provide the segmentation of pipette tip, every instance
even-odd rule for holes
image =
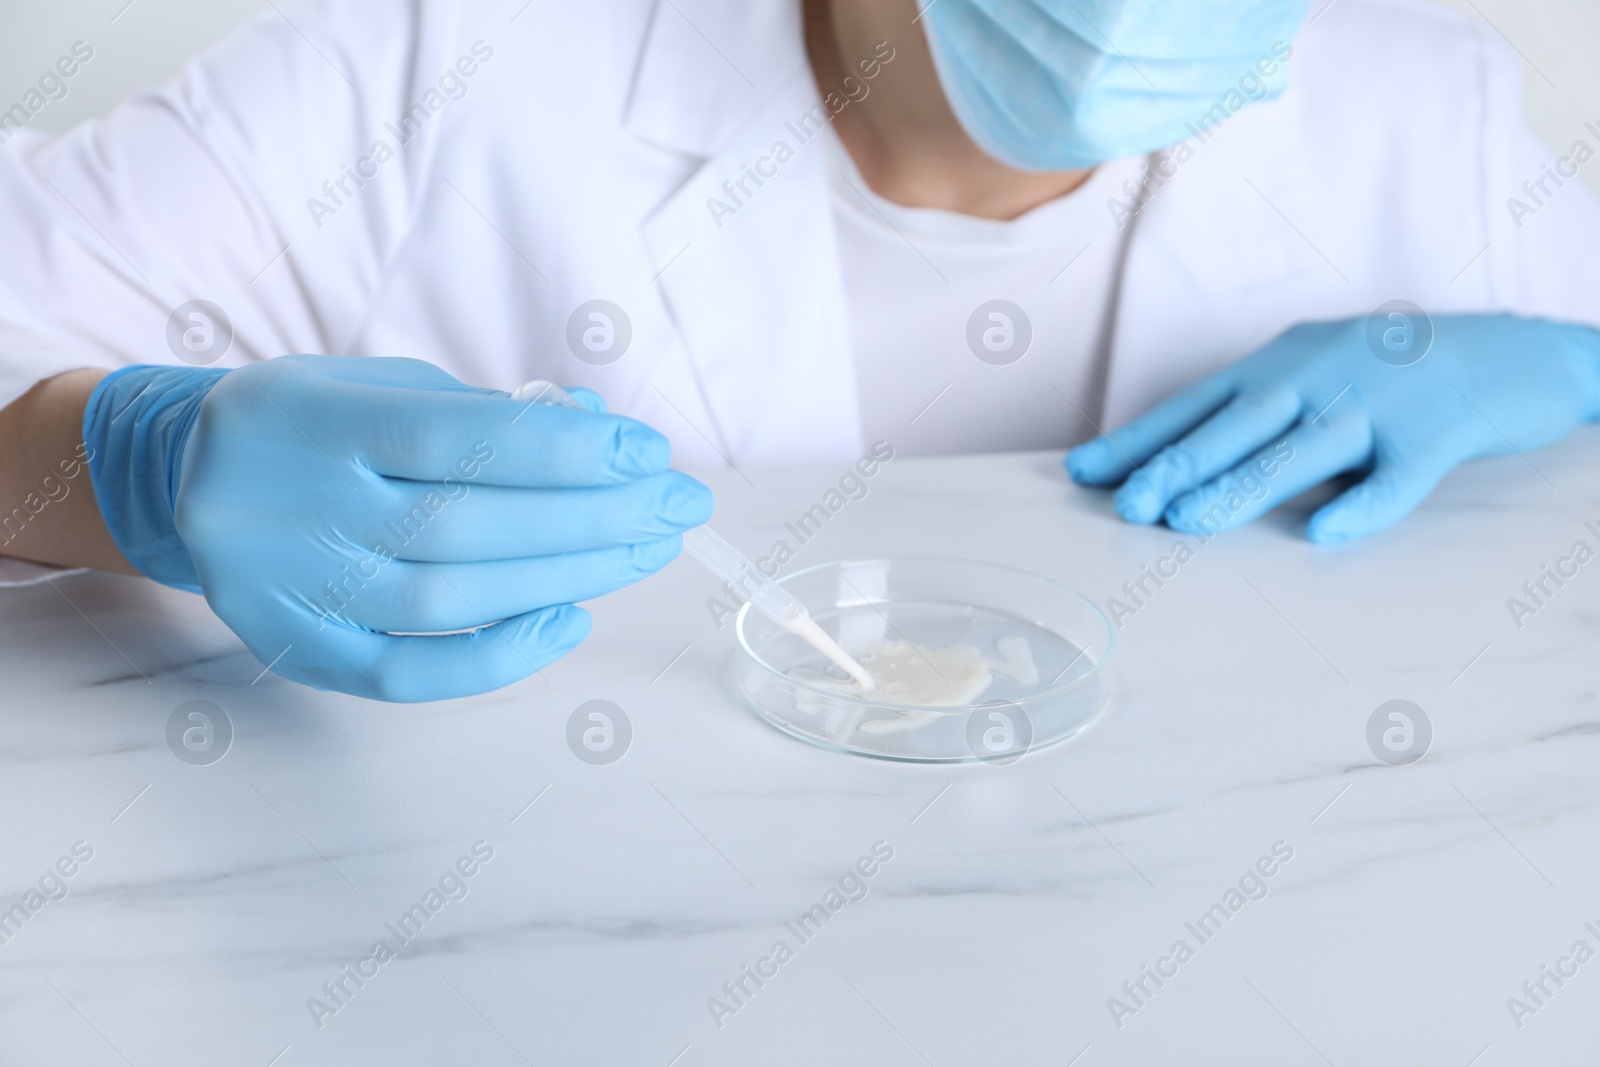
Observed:
[[[876,683],[871,674],[864,668],[840,646],[809,616],[804,616],[794,624],[792,631],[820,651],[848,674],[865,690],[875,689]]]

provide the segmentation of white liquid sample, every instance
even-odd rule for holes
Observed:
[[[993,683],[997,674],[1027,686],[1036,685],[1040,678],[1026,637],[1008,634],[995,642],[998,659],[987,658],[980,649],[970,645],[954,644],[935,649],[895,640],[875,642],[863,648],[857,658],[877,684],[870,690],[853,680],[839,679],[808,668],[794,668],[787,676],[817,688],[859,699],[918,708],[959,707],[976,703]],[[934,712],[904,711],[893,717],[870,720],[857,727],[862,733],[883,734],[913,729],[937,718]]]

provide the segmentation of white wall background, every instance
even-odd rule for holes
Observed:
[[[0,0],[0,111],[14,104],[75,41],[84,40],[95,49],[94,59],[70,80],[67,97],[51,104],[32,122],[33,128],[57,131],[104,112],[134,92],[163,84],[178,74],[187,58],[211,45],[268,5],[267,0],[132,0],[25,0]]]
[[[69,93],[34,120],[38,128],[58,130],[101,113],[133,92],[162,83],[176,75],[187,57],[202,50],[269,4],[265,0],[55,0],[0,0],[0,110],[19,99],[49,65],[80,38],[95,47],[95,57],[69,84]],[[1598,0],[1441,0],[1471,17],[1485,20],[1524,56],[1529,109],[1533,122],[1548,142],[1565,148],[1581,135],[1585,120],[1600,122],[1600,8]],[[1588,167],[1585,174],[1600,190],[1600,173]],[[1329,0],[1314,0],[1318,9]]]

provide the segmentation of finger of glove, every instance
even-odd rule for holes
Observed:
[[[1367,478],[1315,512],[1308,523],[1307,534],[1311,541],[1322,544],[1335,544],[1366,536],[1388,527],[1415,509],[1462,458],[1440,447],[1430,453],[1402,458],[1381,457],[1378,465]]]
[[[1194,384],[1127,425],[1069,451],[1064,461],[1070,476],[1080,484],[1098,486],[1120,483],[1163,447],[1193,429],[1230,400],[1236,391],[1232,378],[1220,373]]]
[[[571,651],[587,636],[592,622],[588,613],[581,608],[565,605],[537,610],[464,634],[407,636],[347,631],[328,646],[337,657],[296,666],[294,660],[281,674],[316,686],[388,702],[417,702],[464,697],[491,691],[522,679]]]
[[[387,561],[370,581],[346,580],[331,594],[319,593],[317,607],[333,616],[322,620],[326,627],[344,624],[378,632],[427,634],[480,626],[543,608],[595,599],[651,575],[675,558],[681,549],[681,537],[674,536],[640,544],[543,557],[458,564]]]
[[[714,505],[711,491],[690,476],[671,471],[620,485],[561,489],[519,489],[488,485],[473,486],[453,501],[445,497],[446,485],[394,483],[402,503],[363,530],[349,532],[356,544],[383,542],[398,559],[422,562],[469,562],[555,555],[649,542],[680,533],[709,520]]]
[[[1120,516],[1129,522],[1150,523],[1157,521],[1176,497],[1192,490],[1225,471],[1292,426],[1301,413],[1302,403],[1297,391],[1286,385],[1239,394],[1192,432],[1162,450],[1124,483],[1115,496],[1115,506]]]
[[[569,396],[580,403],[591,412],[604,413],[608,412],[608,407],[602,395],[595,391],[582,387],[573,387],[567,390]]]
[[[383,476],[436,482],[447,475],[484,484],[526,487],[564,487],[612,485],[666,471],[670,462],[670,443],[652,427],[626,417],[512,400],[509,395],[487,391],[420,390],[380,385],[332,382],[314,405],[317,427],[300,428],[315,443],[319,432],[331,437],[330,446],[316,445],[326,455],[348,454]]]
[[[1162,517],[1175,530],[1196,536],[1211,537],[1226,527],[1245,524],[1327,479],[1359,467],[1369,460],[1374,446],[1371,425],[1363,410],[1354,407],[1349,411],[1294,428],[1280,443],[1264,448],[1249,459],[1202,486],[1176,498]]]

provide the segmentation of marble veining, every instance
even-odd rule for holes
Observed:
[[[1505,599],[1600,509],[1599,432],[1588,430],[1537,457],[1555,490],[1515,456],[1470,465],[1450,476],[1418,513],[1388,534],[1330,551],[1297,536],[1304,505],[1216,539],[1117,631],[1113,710],[1083,737],[1005,766],[911,766],[840,756],[786,737],[740,708],[725,679],[735,640],[705,607],[715,583],[687,562],[594,605],[595,632],[577,652],[516,686],[477,698],[401,708],[316,692],[268,676],[196,598],[131,579],[79,573],[0,593],[0,1065],[619,1064],[659,1065],[968,1064],[1559,1064],[1588,1062],[1600,1040],[1600,965],[1585,966],[1531,1016],[1507,1009],[1526,981],[1600,926],[1600,715],[1592,673],[1600,577],[1584,572],[1518,630]],[[1105,602],[1177,535],[1120,524],[1101,495],[1068,485],[1044,454],[896,462],[800,552],[792,567],[889,554],[963,556],[1029,568]],[[757,551],[835,475],[822,467],[711,474],[723,534]],[[211,765],[186,764],[168,747],[167,719],[189,700],[211,701],[232,723],[231,748]],[[631,747],[607,766],[583,762],[567,745],[567,719],[588,700],[609,700],[630,719]],[[1423,709],[1433,738],[1420,762],[1392,766],[1369,744],[1368,717],[1395,698]],[[1205,941],[1187,930],[1275,846],[1294,854]],[[1161,986],[1140,978],[1182,938],[1193,952]],[[470,877],[444,878],[472,848],[493,850]],[[47,877],[75,845],[94,851],[70,876]],[[6,924],[6,909],[33,893],[45,904]],[[403,940],[390,927],[419,906],[425,919]],[[875,848],[893,857],[852,876]],[[745,971],[776,966],[758,987]]]

